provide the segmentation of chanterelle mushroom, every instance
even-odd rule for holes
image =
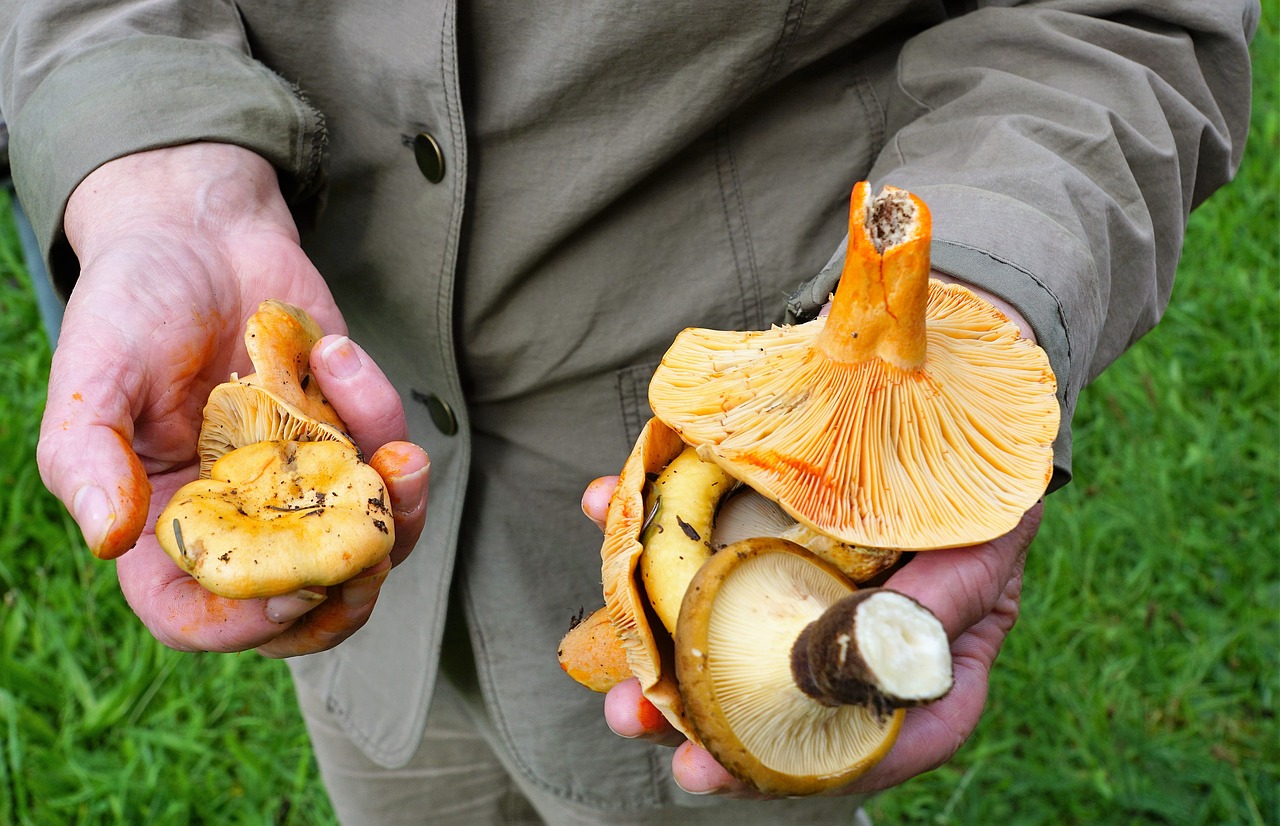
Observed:
[[[198,443],[202,478],[208,478],[213,463],[228,451],[261,441],[284,440],[305,442],[327,440],[351,443],[343,423],[320,392],[318,385],[310,380],[309,353],[323,333],[314,320],[301,309],[277,300],[266,300],[247,321],[244,339],[255,373],[242,377],[232,374],[231,380],[218,385],[212,390],[204,410],[204,419]]]
[[[305,311],[279,301],[265,301],[247,323],[245,341],[256,373],[218,385],[206,405],[199,445],[202,478],[179,489],[156,521],[156,538],[171,558],[206,588],[228,598],[270,597],[313,585],[331,585],[343,582],[384,558],[393,546],[394,528],[386,487],[379,473],[364,462],[344,426],[310,378],[307,358],[322,332]]]
[[[229,452],[214,463],[210,477],[181,487],[156,522],[157,538],[178,564],[211,592],[237,599],[287,594],[307,585],[333,585],[346,581],[387,555],[393,538],[393,523],[384,482],[376,470],[360,461],[355,448],[339,442],[263,441]]]

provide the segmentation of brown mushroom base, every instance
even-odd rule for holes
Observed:
[[[737,778],[763,793],[786,796],[817,794],[845,786],[884,758],[894,743],[905,713],[900,706],[927,700],[912,685],[908,663],[921,659],[930,663],[930,685],[950,684],[950,655],[941,625],[922,607],[905,608],[897,593],[871,590],[866,598],[837,569],[795,543],[775,538],[757,538],[729,545],[704,564],[690,585],[681,609],[676,636],[676,672],[687,718],[699,741]],[[795,672],[796,649],[802,650],[802,674]],[[936,664],[940,642],[946,665]],[[938,625],[931,630],[925,616]],[[886,622],[888,631],[874,627]]]
[[[862,589],[839,601],[801,633],[791,651],[792,674],[800,690],[824,705],[865,705],[884,717],[896,709],[931,703],[948,693],[953,682],[949,642],[940,621],[928,609],[906,595],[883,589]]]

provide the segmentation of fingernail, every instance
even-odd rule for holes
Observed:
[[[96,552],[102,546],[116,517],[114,510],[105,492],[99,487],[87,485],[78,490],[74,495],[71,508],[73,516],[79,526],[90,549]]]
[[[424,464],[420,467],[406,474],[397,476],[390,480],[392,489],[392,504],[395,514],[399,516],[406,516],[415,512],[421,505],[425,495],[429,469],[429,464]]]
[[[337,378],[346,379],[355,375],[362,367],[361,359],[350,339],[345,336],[340,336],[324,346],[321,353],[321,358],[327,369]]]
[[[349,608],[360,608],[370,603],[377,595],[390,570],[385,570],[379,573],[351,580],[342,586],[342,600],[344,605]]]
[[[282,624],[295,620],[325,601],[327,595],[303,589],[286,595],[272,597],[267,600],[265,611],[266,615],[271,621]]]

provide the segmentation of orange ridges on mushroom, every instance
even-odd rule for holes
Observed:
[[[799,522],[842,542],[878,548],[920,550],[977,544],[1007,533],[1044,492],[1052,472],[1052,445],[1059,423],[1056,383],[1046,355],[1004,315],[964,287],[931,280],[928,257],[931,228],[927,207],[918,198],[892,188],[873,198],[865,181],[853,189],[849,251],[828,318],[759,332],[684,330],[667,352],[650,386],[650,402],[656,416],[735,477],[777,502]]]

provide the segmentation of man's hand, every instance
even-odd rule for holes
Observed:
[[[221,144],[191,144],[124,157],[95,170],[73,193],[64,216],[65,232],[82,265],[54,356],[37,458],[44,484],[67,505],[96,556],[117,558],[122,589],[137,614],[160,641],[183,650],[240,650],[256,647],[274,657],[330,648],[364,624],[389,565],[406,555],[422,529],[428,460],[422,450],[407,443],[403,410],[396,392],[367,355],[345,337],[346,327],[323,280],[299,246],[297,232],[270,165],[248,150]],[[387,480],[396,517],[396,545],[390,560],[314,599],[228,600],[213,596],[180,571],[159,548],[152,530],[155,516],[178,486],[196,477],[195,447],[205,401],[212,386],[251,369],[241,341],[244,320],[268,297],[303,306],[330,334],[312,352],[314,376],[366,455]]]
[[[950,638],[955,682],[947,696],[929,705],[908,710],[898,738],[887,757],[843,791],[847,793],[867,793],[894,786],[945,763],[973,733],[984,709],[990,671],[1004,640],[1018,618],[1026,552],[1040,525],[1043,504],[1037,503],[1010,533],[977,546],[918,553],[884,583],[884,587],[909,595],[937,614]],[[633,678],[614,687],[605,698],[605,717],[612,730],[622,736],[676,747],[672,762],[673,778],[684,790],[697,794],[714,793],[743,798],[764,797],[735,779],[705,749],[685,740],[642,695],[638,681]],[[582,498],[583,512],[603,530],[616,475],[593,480]],[[1016,309],[999,298],[977,289],[973,290],[1007,315],[1030,341],[1036,341],[1032,328]],[[959,281],[936,271],[931,276],[951,284]]]
[[[897,741],[886,758],[843,791],[847,793],[865,793],[891,787],[944,764],[975,730],[985,704],[989,673],[1004,640],[1017,619],[1026,551],[1039,528],[1043,505],[1037,504],[1009,534],[977,546],[919,553],[885,582],[883,586],[909,595],[936,613],[951,639],[955,684],[945,697],[929,705],[908,710]],[[762,798],[727,772],[705,749],[684,740],[642,696],[638,682],[632,678],[613,688],[605,698],[605,717],[611,728],[621,736],[677,746],[672,759],[673,778],[684,790],[697,794],[715,793],[744,798]],[[583,511],[602,528],[616,477],[603,477],[592,483],[583,499]]]

